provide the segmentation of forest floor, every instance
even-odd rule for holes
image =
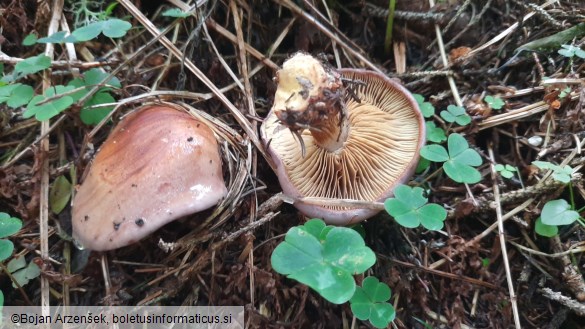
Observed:
[[[0,213],[23,220],[22,229],[6,238],[14,244],[14,253],[3,261],[0,283],[5,305],[39,305],[44,298],[54,305],[245,305],[247,328],[372,328],[368,322],[355,319],[348,304],[333,305],[310,288],[273,271],[270,257],[289,229],[308,220],[281,197],[281,187],[266,158],[258,127],[271,108],[276,88],[275,74],[284,61],[298,51],[310,53],[336,67],[354,67],[382,71],[431,104],[436,111],[427,117],[428,144],[447,145],[440,133],[462,135],[482,159],[480,181],[466,184],[455,182],[436,162],[414,176],[409,185],[424,187],[430,201],[448,210],[442,230],[402,227],[385,211],[361,223],[366,243],[377,255],[377,263],[367,272],[389,285],[396,316],[391,328],[516,328],[585,328],[585,226],[582,218],[585,196],[582,174],[585,157],[585,71],[585,4],[581,1],[461,0],[437,1],[396,1],[391,39],[387,39],[388,1],[200,0],[196,2],[119,0],[117,6],[76,0],[0,0],[1,56],[5,78],[22,60],[45,53],[51,57],[50,68],[2,81],[32,86],[35,95],[46,95],[51,86],[65,84],[95,68],[112,75],[119,81],[99,103],[116,102],[119,106],[106,117],[81,118],[82,100],[58,110],[48,119],[31,115],[26,105],[0,90]],[[167,225],[136,244],[106,252],[79,250],[71,243],[71,196],[109,132],[124,115],[146,102],[185,102],[198,110],[222,133],[225,178],[232,193],[218,207]],[[79,29],[93,20],[122,19],[132,24],[131,30],[111,38],[99,33],[83,42],[46,44],[26,38],[30,33],[42,38],[59,31]],[[39,266],[41,271],[19,289],[13,288],[6,264],[17,256]],[[194,9],[189,16],[178,18],[163,15],[169,8]],[[466,109],[463,114],[441,113],[457,107]],[[203,218],[214,218],[210,225],[201,225]]]

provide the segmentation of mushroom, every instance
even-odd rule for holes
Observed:
[[[187,113],[165,104],[142,107],[124,118],[112,132],[98,152],[85,179],[79,188],[72,203],[73,237],[82,247],[99,251],[110,250],[131,244],[143,238],[164,225],[178,218],[210,208],[219,202],[228,193],[223,180],[218,144],[210,128]]]
[[[392,196],[395,186],[406,182],[414,172],[419,158],[419,149],[425,144],[425,123],[417,103],[408,91],[399,84],[376,72],[359,69],[334,69],[326,66],[308,54],[298,53],[285,62],[275,78],[278,84],[273,107],[261,127],[261,134],[270,155],[275,163],[277,176],[284,193],[292,197],[314,197],[371,201],[382,201]],[[317,205],[296,201],[295,205],[305,216],[322,218],[329,224],[344,225],[355,223],[375,215],[379,210]]]

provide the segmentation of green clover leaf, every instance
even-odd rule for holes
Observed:
[[[570,166],[566,165],[562,167],[545,161],[533,161],[532,163],[540,169],[547,169],[553,171],[552,177],[556,180],[565,184],[570,182],[573,174],[574,169]]]
[[[33,96],[34,92],[33,88],[31,86],[18,83],[13,83],[15,84],[10,84],[0,87],[0,103],[6,102],[7,105],[13,108],[16,108],[26,104],[30,101]]]
[[[391,290],[385,283],[381,283],[376,277],[368,277],[363,280],[362,287],[357,287],[354,295],[350,301],[352,311],[355,316],[362,321],[369,320],[371,324],[378,328],[386,328],[389,323],[393,321],[396,315],[395,309],[391,304],[387,303],[391,296]]]
[[[443,168],[445,172],[450,178],[459,183],[478,183],[481,179],[481,173],[475,168],[483,163],[480,156],[475,150],[471,149],[463,136],[454,132],[448,138],[448,152],[443,146],[437,145],[428,145],[423,147],[420,152],[421,156],[433,162],[443,162]]]
[[[442,128],[436,126],[436,124],[432,121],[426,121],[426,134],[427,140],[432,141],[430,142],[440,143],[447,140],[447,138],[445,132]]]
[[[20,256],[11,260],[7,265],[8,270],[19,285],[22,286],[26,285],[30,280],[35,278],[39,276],[41,271],[39,267],[34,262],[26,263],[24,256]],[[13,287],[17,289],[16,283],[13,282]]]
[[[440,112],[440,116],[446,121],[450,123],[456,122],[458,125],[463,126],[468,125],[471,121],[471,117],[468,115],[463,107],[453,105],[449,105],[446,110]]]
[[[162,16],[180,18],[184,18],[189,16],[190,14],[187,12],[185,12],[177,8],[173,8],[167,10],[162,13]]]
[[[498,110],[502,109],[505,104],[505,103],[501,98],[488,95],[488,96],[485,97],[484,100],[492,109]]]
[[[102,121],[113,110],[114,106],[91,108],[92,106],[116,102],[109,92],[112,88],[108,86],[119,88],[121,88],[121,82],[115,77],[111,77],[108,81],[102,82],[108,78],[109,74],[97,69],[91,69],[83,74],[83,77],[77,78],[69,82],[68,86],[72,86],[76,89],[84,86],[88,87],[70,95],[75,103],[90,91],[93,87],[101,83],[105,83],[107,86],[101,88],[89,99],[85,102],[81,111],[80,112],[80,119],[86,124],[91,125],[95,125]]]
[[[580,217],[578,212],[571,209],[571,207],[566,200],[562,199],[552,200],[547,202],[544,206],[541,213],[541,219],[543,224],[550,225],[567,225],[571,224]]]
[[[304,225],[291,228],[287,233],[283,242],[276,247],[271,257],[271,264],[275,271],[309,286],[330,302],[340,304],[348,301],[354,294],[356,285],[353,275],[363,273],[375,263],[375,255],[370,248],[366,246],[362,237],[354,230],[344,227],[326,227],[320,219],[312,219]]]
[[[535,232],[540,235],[543,236],[548,237],[552,237],[558,234],[558,227],[555,225],[548,225],[543,223],[541,217],[540,217],[536,220],[535,225]]]
[[[424,189],[417,187],[412,188],[406,185],[398,185],[394,191],[394,198],[388,198],[384,203],[386,211],[401,225],[408,228],[413,228],[418,227],[421,223],[426,229],[433,230],[438,230],[443,228],[443,223],[446,218],[447,214],[446,210],[438,204],[427,204],[428,199],[423,196]]]
[[[6,213],[0,212],[0,238],[8,237],[18,232],[22,227],[22,222],[20,219],[13,217]],[[13,243],[9,240],[4,239],[0,239],[0,262],[10,257],[14,249]]]
[[[417,102],[422,113],[425,118],[433,117],[435,110],[434,106],[430,103],[424,101],[424,97],[422,95],[418,94],[413,94],[413,96]]]
[[[74,89],[75,87],[58,85],[47,89],[45,95],[39,95],[32,98],[28,105],[26,110],[23,114],[23,118],[29,118],[33,116],[38,120],[41,121],[47,120],[59,114],[73,104],[73,100],[71,96],[66,95],[53,98],[56,95],[60,95]]]
[[[508,179],[512,178],[514,175],[514,173],[518,171],[516,167],[506,164],[507,165],[497,164],[495,166],[495,170],[500,173],[501,176]]]

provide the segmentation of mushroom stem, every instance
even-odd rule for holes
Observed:
[[[290,129],[293,134],[299,137],[304,130],[308,128],[314,139],[316,145],[330,152],[335,152],[342,149],[349,136],[348,112],[344,100],[345,89],[339,73],[308,54],[297,53],[283,64],[283,68],[277,72],[276,82],[278,83],[273,109],[281,124]],[[301,148],[303,144],[301,139]]]
[[[348,139],[350,127],[345,102],[340,98],[333,103],[326,105],[327,114],[322,116],[322,120],[315,121],[309,128],[309,130],[314,139],[316,145],[330,152],[336,152],[343,148],[344,144]],[[315,111],[314,107],[310,106],[306,111]]]

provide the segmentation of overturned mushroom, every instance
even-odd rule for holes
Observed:
[[[381,201],[392,196],[394,187],[407,181],[414,172],[419,158],[419,150],[425,143],[425,130],[424,119],[414,98],[399,84],[376,72],[357,69],[344,69],[336,70],[324,66],[310,55],[298,53],[284,63],[276,78],[278,85],[273,107],[261,129],[262,136],[276,165],[277,174],[284,193],[293,197],[317,197],[371,201]],[[378,210],[320,206],[296,201],[295,206],[307,216],[322,218],[330,224],[345,225],[366,219],[376,214]]]
[[[180,217],[210,208],[219,202],[227,193],[222,174],[218,145],[213,133],[206,125],[184,112],[169,106],[156,105],[142,108],[124,118],[105,141],[94,160],[85,179],[74,198],[72,209],[73,237],[85,248],[101,251],[123,247],[139,240],[166,224]]]

